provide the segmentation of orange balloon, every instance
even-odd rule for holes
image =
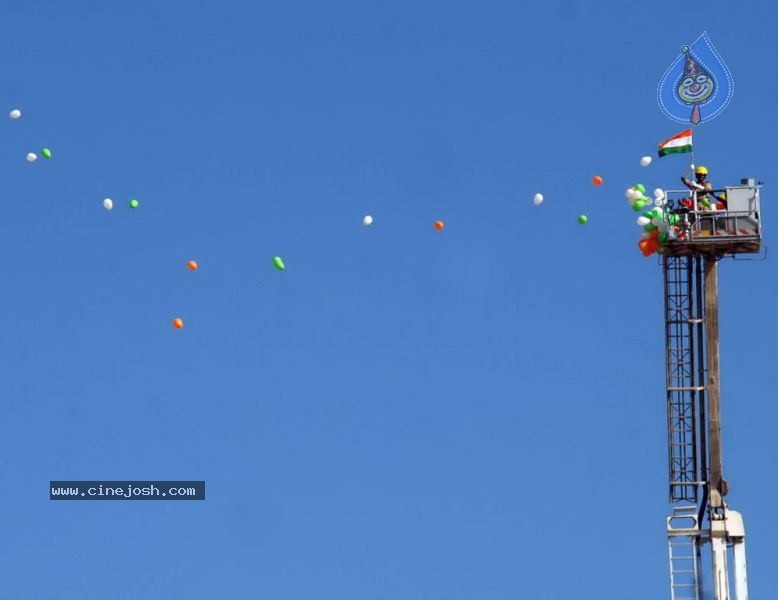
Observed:
[[[603,182],[603,178],[600,176],[594,176],[592,179],[593,184],[598,186],[602,184]]]
[[[441,221],[436,221],[434,224],[434,228],[437,230],[443,230],[444,228],[444,223]]]
[[[187,263],[187,267],[191,270],[193,270],[193,271],[198,269],[198,265],[196,261],[192,260]]]
[[[173,326],[178,329],[182,329],[184,326],[183,320],[180,318],[175,318],[173,321]]]

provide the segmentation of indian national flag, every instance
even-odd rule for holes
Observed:
[[[668,154],[677,153],[687,153],[692,152],[692,129],[688,129],[676,135],[659,144],[658,150],[658,154],[660,158]]]

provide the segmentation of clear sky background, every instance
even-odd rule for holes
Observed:
[[[735,97],[722,116],[695,129],[696,161],[709,167],[714,185],[737,184],[742,176],[762,179],[766,246],[772,246],[778,218],[772,209],[778,88],[775,2],[340,2],[48,2],[6,3],[0,40],[0,173],[2,284],[0,299],[1,496],[0,597],[67,600],[156,598],[306,600],[646,599],[669,597],[665,518],[668,513],[662,275],[656,256],[644,259],[637,248],[640,230],[623,193],[631,184],[675,188],[688,158],[673,155],[642,168],[638,160],[681,129],[656,106],[656,85],[681,48],[706,30],[735,77]],[[722,262],[719,269],[724,456],[730,506],[743,512],[748,535],[749,581],[753,598],[770,598],[777,569],[775,350],[778,271],[770,253],[766,262]],[[204,502],[51,502],[47,490],[49,480],[206,480]],[[54,158],[27,164],[25,154],[50,147]],[[17,122],[4,115],[17,106],[24,114]],[[275,255],[284,257],[286,271],[272,268]]]

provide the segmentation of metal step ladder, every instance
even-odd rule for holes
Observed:
[[[697,506],[674,507],[673,516],[667,517],[668,548],[669,552],[671,600],[702,600],[702,591],[700,570],[701,566],[700,539],[701,532],[698,525]]]

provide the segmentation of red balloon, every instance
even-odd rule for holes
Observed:
[[[641,239],[638,243],[639,248],[644,257],[648,257],[649,256],[657,251],[659,247],[659,243],[657,237],[650,237],[645,239]]]

